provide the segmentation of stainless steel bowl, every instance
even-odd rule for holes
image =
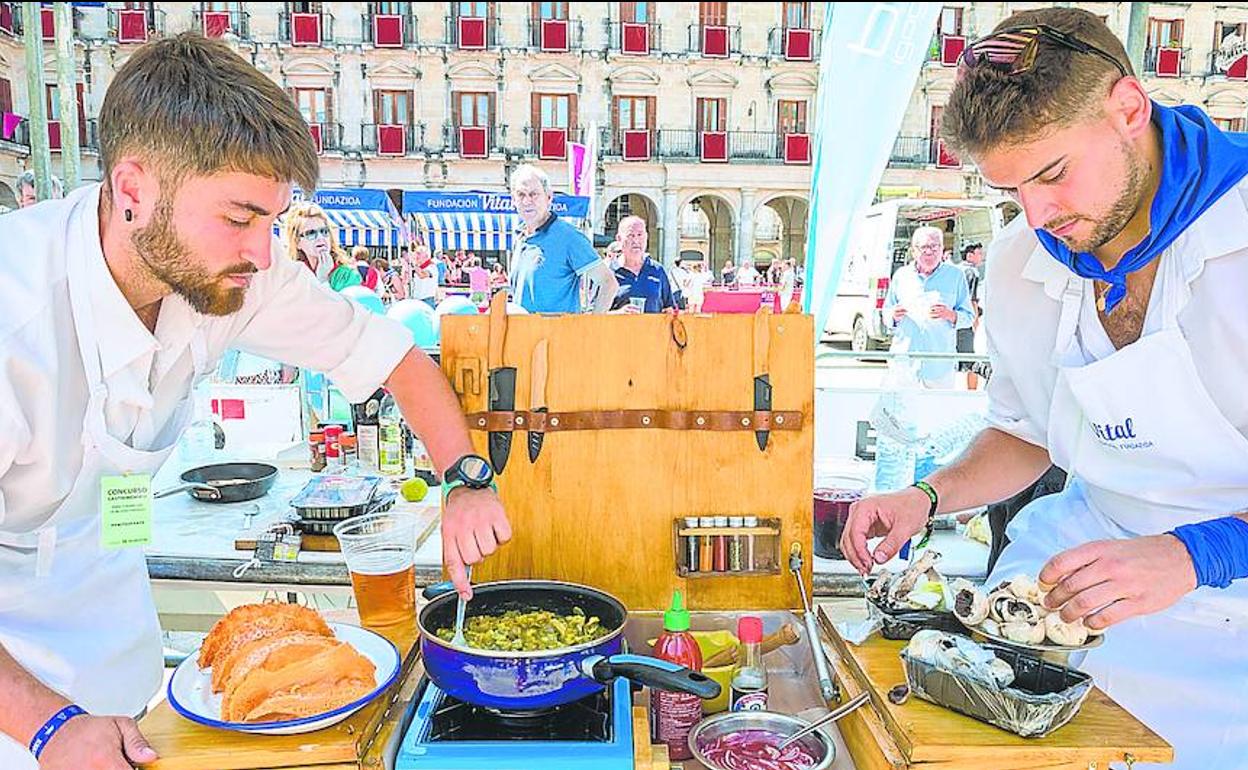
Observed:
[[[786,738],[808,726],[808,722],[788,715],[766,711],[741,711],[723,713],[704,719],[696,725],[689,735],[689,745],[696,759],[711,770],[726,770],[720,766],[708,760],[700,748],[723,736],[748,730],[764,730]],[[797,742],[817,760],[811,770],[826,770],[835,759],[835,747],[831,740],[817,729]]]

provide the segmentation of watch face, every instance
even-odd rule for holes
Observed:
[[[476,456],[470,455],[462,458],[459,464],[459,470],[463,478],[469,483],[487,484],[493,474],[488,462],[483,458]]]

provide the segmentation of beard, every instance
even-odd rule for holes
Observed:
[[[202,314],[220,316],[236,312],[242,305],[246,292],[246,287],[222,285],[222,279],[231,274],[255,273],[255,266],[245,262],[216,273],[209,273],[197,265],[193,252],[180,238],[173,223],[172,202],[162,197],[155,208],[147,226],[134,232],[130,239],[137,256],[152,276],[188,302],[194,310]]]
[[[1062,217],[1045,224],[1044,229],[1051,232],[1064,226],[1072,221],[1082,219],[1093,223],[1092,233],[1084,240],[1075,240],[1059,237],[1071,251],[1078,253],[1090,253],[1118,237],[1131,221],[1144,197],[1148,171],[1146,162],[1125,142],[1120,145],[1124,162],[1125,172],[1119,196],[1102,214],[1096,217],[1077,215]]]

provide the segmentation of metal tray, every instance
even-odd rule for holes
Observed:
[[[386,492],[374,498],[367,508],[351,516],[329,519],[306,518],[301,516],[292,524],[299,531],[307,534],[328,535],[333,535],[333,528],[342,521],[356,516],[386,511],[393,507],[397,499],[397,495],[392,492]]]
[[[1092,687],[1092,679],[1088,674],[1037,658],[1013,647],[988,642],[981,644],[1011,666],[1015,673],[1015,682],[1005,689],[992,688],[970,678],[941,669],[929,663],[912,658],[903,649],[901,656],[908,684],[915,695],[936,704],[1024,737],[1042,737],[1064,725],[1075,716]]]

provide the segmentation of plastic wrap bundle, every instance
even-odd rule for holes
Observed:
[[[925,630],[916,634],[901,654],[908,684],[913,695],[1024,737],[1042,737],[1064,725],[1075,716],[1092,687],[1092,679],[1086,674],[1039,659],[1007,646],[990,643],[979,644],[962,635]]]

